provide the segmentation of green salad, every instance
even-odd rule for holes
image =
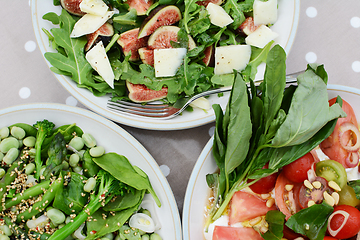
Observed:
[[[256,0],[225,1],[177,0],[160,0],[156,1],[134,0],[106,0],[102,1],[86,0],[80,1],[54,0],[54,5],[63,7],[60,15],[51,12],[44,15],[43,19],[51,21],[57,27],[42,30],[48,35],[52,47],[56,52],[45,52],[45,58],[52,64],[51,70],[58,74],[68,76],[81,88],[86,88],[96,96],[111,94],[113,100],[123,99],[138,102],[144,102],[161,99],[165,102],[174,104],[179,100],[207,90],[232,85],[234,77],[234,69],[241,72],[248,79],[254,79],[259,65],[264,61],[277,35],[269,27],[274,21],[256,23],[255,4],[268,3],[275,7],[271,14],[276,16],[277,0],[260,1]],[[101,16],[91,13],[91,9],[95,5],[98,12],[105,7],[105,15]],[[99,17],[102,19],[101,26],[97,27]],[[94,31],[90,26],[96,26]],[[259,39],[255,34],[264,38]],[[95,52],[101,52],[98,56]]]
[[[158,206],[162,206],[152,187],[148,177],[140,168],[131,164],[126,157],[113,152],[105,153],[104,146],[98,145],[95,138],[89,133],[84,133],[82,129],[75,124],[56,126],[46,119],[37,122],[33,125],[19,123],[9,126],[5,126],[0,129],[0,195],[1,199],[0,214],[0,239],[108,239],[162,239],[155,231],[159,229],[159,223],[153,209],[144,209],[141,205],[146,193],[150,193]]]

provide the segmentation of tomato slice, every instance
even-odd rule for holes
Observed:
[[[299,191],[302,185],[302,183],[296,183],[292,181],[291,181],[285,177],[284,172],[281,172],[278,177],[275,186],[275,197],[276,203],[280,211],[284,213],[286,217],[286,220],[292,215],[297,212],[301,209],[299,203]],[[293,187],[290,191],[286,190],[286,185],[293,186]]]
[[[244,227],[240,227],[220,226],[215,226],[213,234],[213,240],[260,240],[264,240],[263,239],[260,234],[253,229],[254,228]]]
[[[334,181],[338,184],[340,188],[343,188],[346,184],[347,186],[347,174],[345,169],[342,164],[336,161],[332,160],[323,160],[325,161],[321,161],[316,164],[316,172],[317,176],[325,178],[328,181]]]
[[[329,193],[331,195],[334,191],[328,186],[328,182],[324,178],[320,177],[316,177],[313,182],[317,181],[321,183],[321,187],[319,188],[314,188],[310,189],[308,188],[304,185],[301,186],[299,193],[299,203],[301,208],[306,208],[308,207],[308,203],[309,201],[313,201],[317,204],[321,203],[324,199],[323,195],[325,191]]]
[[[350,238],[356,235],[360,230],[360,211],[354,207],[347,205],[339,205],[334,208],[334,212],[333,213],[329,218],[328,231],[332,236],[330,228],[331,229],[335,231],[338,230],[343,224],[343,226],[340,231],[337,232],[335,236],[333,236],[333,237],[341,239],[345,239]],[[343,223],[345,219],[344,215],[338,213],[341,212],[346,212],[349,216],[345,223]]]
[[[241,191],[237,191],[233,196],[230,203],[229,222],[230,225],[252,219],[256,217],[265,215],[270,210],[276,210],[275,203],[270,207],[266,207],[266,201],[250,193],[245,192]]]
[[[350,104],[343,100],[343,102],[342,109],[346,112],[347,116],[346,118],[339,118],[332,134],[320,144],[320,147],[323,152],[331,159],[337,161],[342,164],[345,168],[351,167],[352,166],[348,166],[347,159],[348,158],[350,153],[341,146],[339,137],[340,133],[339,129],[342,124],[350,122],[356,126],[358,126],[358,125],[355,114]],[[329,105],[333,105],[336,101],[336,98],[332,98],[334,99],[329,100]]]

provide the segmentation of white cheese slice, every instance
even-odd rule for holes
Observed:
[[[255,25],[268,24],[274,24],[277,20],[277,15],[278,11],[277,6],[277,0],[271,0],[265,1],[259,0],[255,0],[253,6],[253,13],[254,23]]]
[[[100,16],[92,14],[88,14],[88,13],[81,17],[75,24],[71,34],[70,35],[71,38],[75,38],[78,37],[95,32],[98,29],[108,20],[113,16],[114,12],[115,11],[108,11],[102,16]]]
[[[225,46],[217,47],[215,50],[215,66],[214,73],[217,74],[225,74],[232,73],[234,69],[240,71],[244,69],[246,69],[245,68],[249,62],[251,55],[251,46],[247,45],[227,45],[229,46]]]
[[[220,6],[210,2],[207,6],[206,8],[209,14],[209,17],[212,24],[220,27],[224,27],[232,23],[233,21],[233,20],[224,9]]]
[[[208,99],[204,97],[201,97],[195,100],[191,103],[190,104],[191,107],[198,108],[205,110],[209,110],[211,108],[210,103]]]
[[[90,64],[94,70],[98,72],[98,73],[105,81],[111,88],[114,88],[114,79],[115,77],[108,58],[103,44],[101,40],[91,49],[86,53],[86,59]]]
[[[87,13],[96,15],[101,16],[105,15],[108,9],[108,6],[101,0],[82,0],[79,6],[80,6],[81,11]]]
[[[165,77],[174,76],[178,70],[181,65],[184,58],[186,54],[187,50],[186,48],[170,48],[166,49],[155,49],[154,52],[154,60],[155,76],[158,77]]]
[[[278,37],[278,34],[266,26],[265,25],[261,25],[252,33],[245,38],[245,40],[246,44],[257,47],[262,48],[271,41]]]

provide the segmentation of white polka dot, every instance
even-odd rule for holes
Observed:
[[[360,72],[360,61],[354,61],[352,64],[352,68],[354,72]]]
[[[25,44],[25,50],[28,52],[33,52],[36,48],[36,43],[33,41],[27,41]]]
[[[214,135],[215,130],[215,126],[214,126],[210,127],[210,128],[208,132],[210,137]]]
[[[158,167],[160,167],[160,169],[166,178],[170,173],[170,168],[166,165],[162,165]]]
[[[31,90],[27,87],[22,87],[19,91],[19,95],[22,99],[26,99],[30,97],[31,93]]]
[[[306,10],[306,15],[311,18],[313,18],[317,16],[317,9],[314,7],[308,7]]]
[[[351,26],[355,28],[359,28],[360,26],[360,17],[352,17],[350,21]]]
[[[315,63],[317,60],[317,55],[313,52],[308,52],[305,57],[306,61],[309,63]]]
[[[76,106],[78,102],[77,99],[72,96],[69,96],[66,100],[66,105],[75,106]]]

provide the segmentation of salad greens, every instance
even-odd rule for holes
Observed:
[[[0,139],[1,150],[0,155],[1,169],[4,173],[0,180],[0,198],[2,202],[0,209],[0,218],[5,220],[5,224],[8,228],[14,230],[9,234],[10,239],[64,239],[73,234],[78,235],[75,239],[97,239],[106,235],[121,235],[122,230],[131,228],[131,232],[140,236],[146,234],[142,229],[129,226],[129,218],[145,210],[140,207],[146,193],[151,194],[157,206],[162,206],[160,201],[151,185],[149,178],[139,167],[132,165],[126,157],[113,152],[96,155],[91,150],[101,147],[97,145],[96,140],[88,133],[84,133],[81,128],[73,124],[57,127],[51,122],[45,119],[32,125],[21,123],[1,128],[2,132]],[[19,150],[17,155],[5,162],[4,158],[9,154],[5,150],[15,148]],[[19,133],[20,138],[16,139],[12,130],[14,127]],[[17,144],[20,140],[23,145],[15,144],[7,139],[15,139]],[[71,159],[78,159],[75,163]]]
[[[276,44],[267,55],[265,76],[263,83],[258,87],[250,80],[250,91],[242,73],[235,73],[235,78],[229,101],[224,114],[219,105],[213,105],[216,115],[216,123],[213,146],[213,155],[219,168],[219,173],[210,174],[207,178],[208,185],[215,188],[215,203],[212,207],[206,227],[222,215],[234,193],[252,184],[261,178],[275,173],[282,167],[294,161],[307,153],[325,139],[332,133],[338,118],[347,116],[338,103],[329,107],[327,92],[327,76],[323,66],[309,65],[305,73],[300,75],[296,86],[286,88],[285,71],[286,54],[280,46]],[[262,169],[267,162],[269,164],[268,169]]]
[[[45,53],[45,57],[52,65],[51,70],[57,74],[69,76],[79,87],[88,89],[96,96],[102,96],[106,94],[112,94],[113,99],[128,99],[126,81],[136,84],[143,84],[154,90],[159,90],[164,86],[168,88],[167,98],[162,100],[172,104],[181,99],[214,88],[233,85],[234,74],[214,75],[214,67],[206,66],[202,60],[206,46],[221,46],[245,43],[244,37],[237,30],[246,17],[252,15],[253,5],[254,0],[245,0],[241,1],[225,0],[222,6],[225,10],[234,20],[232,24],[223,28],[211,24],[205,7],[200,4],[198,0],[162,0],[154,2],[149,11],[158,6],[171,4],[175,5],[181,10],[182,18],[178,24],[181,29],[178,34],[178,42],[173,42],[172,47],[187,47],[189,39],[188,34],[195,40],[197,47],[187,52],[182,64],[176,75],[172,77],[162,77],[156,78],[153,66],[139,62],[130,61],[128,56],[124,56],[120,46],[114,43],[119,34],[131,29],[138,28],[147,16],[138,16],[134,10],[129,8],[125,1],[119,0],[104,0],[111,8],[116,8],[119,12],[114,15],[111,21],[115,30],[114,37],[106,49],[115,77],[115,84],[113,89],[93,70],[85,58],[84,47],[87,41],[85,36],[77,38],[70,38],[70,34],[78,17],[70,14],[64,9],[59,16],[54,13],[47,13],[42,18],[59,26],[49,30],[43,29],[49,38],[50,44],[55,51]],[[261,49],[252,46],[252,53],[249,65],[243,72],[245,79],[255,78],[258,65],[264,61],[273,42]],[[59,1],[54,1],[54,5],[59,5]]]

